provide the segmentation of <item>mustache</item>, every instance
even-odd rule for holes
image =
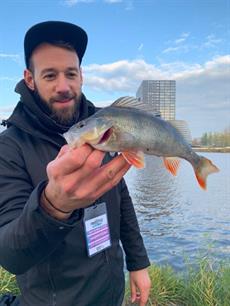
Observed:
[[[61,102],[65,100],[69,100],[77,98],[76,97],[76,95],[74,95],[68,92],[63,92],[65,93],[61,93],[51,98],[50,97],[50,102],[52,103],[57,102]]]

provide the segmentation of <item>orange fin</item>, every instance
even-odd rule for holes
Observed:
[[[127,151],[125,152],[121,152],[121,153],[128,163],[140,169],[145,167],[144,154],[142,151],[136,151],[138,152],[131,151]]]
[[[165,157],[163,158],[164,164],[167,170],[173,174],[175,177],[177,173],[177,171],[179,167],[180,162],[179,159],[178,159],[174,157]]]
[[[208,159],[202,156],[200,156],[200,160],[198,165],[195,169],[195,173],[197,180],[199,184],[202,189],[206,190],[206,184],[207,176],[210,174],[214,173],[219,172],[219,169]]]
[[[196,177],[199,184],[202,189],[206,190],[207,186],[206,187],[207,183],[206,185],[206,179],[205,179],[200,175],[198,175],[200,174],[195,172]]]

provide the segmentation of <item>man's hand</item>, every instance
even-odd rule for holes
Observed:
[[[131,303],[138,302],[140,306],[145,306],[148,300],[148,298],[151,286],[151,281],[148,272],[147,268],[142,270],[134,271],[130,272],[130,281],[131,299]]]
[[[45,190],[46,198],[58,208],[64,211],[72,211],[76,209],[87,207],[106,192],[112,188],[118,183],[128,170],[130,166],[121,155],[116,157],[111,161],[105,165],[100,166],[106,153],[94,149],[87,145],[74,149],[70,149],[67,145],[63,146],[55,160],[52,161],[48,164],[47,169],[48,183]]]

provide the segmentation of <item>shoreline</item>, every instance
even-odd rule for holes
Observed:
[[[205,152],[220,153],[230,153],[230,147],[193,147],[192,145],[192,149],[197,152]]]

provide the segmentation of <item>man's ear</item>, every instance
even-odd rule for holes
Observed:
[[[83,84],[83,77],[82,68],[80,66],[80,77],[81,87]]]
[[[36,89],[35,88],[34,83],[34,79],[31,71],[27,69],[25,69],[24,72],[24,79],[27,86],[32,90]]]

